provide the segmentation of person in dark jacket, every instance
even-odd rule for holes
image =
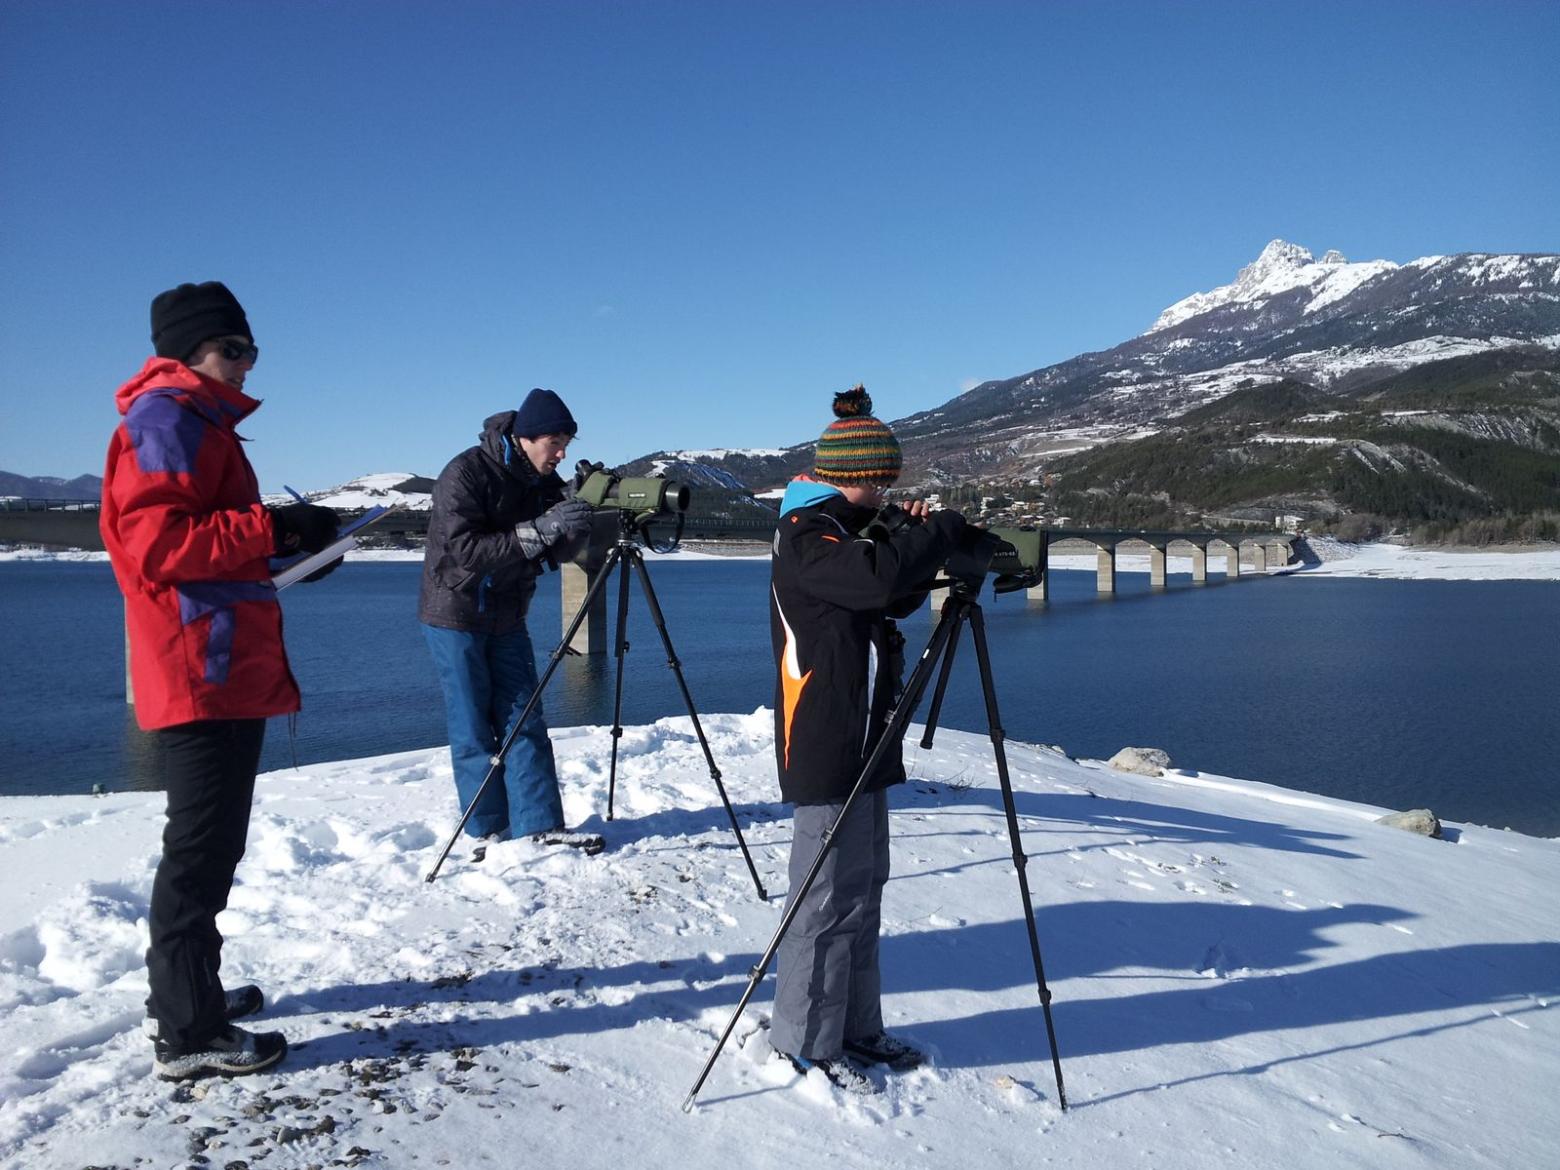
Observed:
[[[789,875],[792,891],[799,887],[885,730],[897,696],[901,640],[892,619],[909,615],[925,601],[929,581],[959,540],[965,522],[954,512],[930,513],[923,501],[908,505],[910,523],[894,532],[873,522],[901,468],[901,450],[889,427],[871,415],[871,399],[860,385],[834,398],[835,420],[818,440],[813,477],[793,480],[784,494],[772,558],[771,628],[776,667],[775,744],[781,796],[795,805]],[[878,958],[881,897],[890,870],[886,789],[906,778],[898,743],[888,748],[851,811],[779,949],[770,1041],[801,1072],[817,1066],[831,1082],[853,1092],[874,1091],[860,1066],[881,1063],[900,1070],[920,1064],[921,1053],[883,1029]]]
[[[110,441],[102,490],[101,531],[124,602],[136,721],[154,737],[168,816],[148,914],[149,1031],[154,1035],[155,1071],[163,1079],[255,1072],[278,1063],[288,1048],[281,1032],[250,1033],[229,1023],[264,1007],[263,993],[252,984],[225,992],[219,974],[222,940],[214,920],[226,906],[237,866],[244,853],[266,717],[298,712],[301,698],[283,647],[281,613],[268,562],[273,555],[321,551],[337,534],[336,516],[330,509],[304,503],[265,507],[235,427],[261,405],[243,391],[258,355],[246,314],[230,290],[216,281],[179,286],[158,295],[150,305],[154,355],[115,396],[123,420]]]
[[[419,602],[419,618],[443,689],[456,790],[463,810],[475,799],[493,757],[538,685],[533,648],[524,620],[543,564],[567,558],[590,531],[592,509],[586,502],[567,497],[563,480],[555,472],[578,428],[562,399],[551,390],[533,389],[519,408],[486,418],[479,444],[454,457],[439,475],[434,492]],[[548,844],[569,844],[594,852],[603,847],[600,836],[566,832],[553,750],[539,702],[505,758],[502,784],[490,783],[465,826],[470,836],[500,840],[526,836]]]

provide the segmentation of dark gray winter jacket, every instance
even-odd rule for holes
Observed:
[[[520,521],[533,519],[563,498],[563,482],[556,474],[540,475],[509,434],[516,413],[510,410],[485,419],[480,443],[453,458],[440,474],[433,495],[419,603],[418,619],[431,626],[482,633],[504,634],[522,626],[542,562],[527,559],[513,528]]]

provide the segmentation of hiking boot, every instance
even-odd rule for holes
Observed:
[[[478,839],[478,843],[474,846],[471,858],[472,863],[479,864],[485,860],[489,845],[501,842],[508,839],[507,833],[494,832],[483,835]]]
[[[816,1069],[833,1085],[848,1094],[859,1096],[877,1095],[881,1090],[860,1067],[845,1057],[829,1059],[812,1059],[781,1053],[794,1069],[805,1077],[809,1071]]]
[[[287,1042],[280,1032],[251,1033],[230,1024],[208,1040],[188,1050],[177,1050],[159,1040],[155,1045],[154,1070],[158,1078],[165,1080],[185,1080],[210,1075],[236,1076],[258,1072],[277,1064],[287,1052]]]
[[[229,1022],[258,1013],[265,1007],[264,993],[258,986],[250,984],[224,992],[224,1019]],[[143,1031],[147,1036],[155,1041],[160,1033],[158,1022],[150,1013],[143,1022]]]
[[[534,843],[547,846],[562,845],[582,850],[588,855],[600,854],[607,846],[602,835],[572,831],[560,828],[533,834],[529,839]]]
[[[855,1060],[867,1065],[879,1064],[886,1065],[891,1071],[906,1071],[920,1066],[925,1060],[925,1054],[906,1042],[881,1030],[872,1035],[852,1040],[848,1039],[843,1044],[845,1053]]]

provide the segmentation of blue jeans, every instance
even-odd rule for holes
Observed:
[[[490,767],[490,761],[538,685],[531,640],[525,627],[500,636],[422,625],[443,689],[454,776],[462,811],[470,805]],[[497,836],[500,840],[561,828],[564,822],[553,749],[539,702],[505,757],[501,785],[495,777],[465,826],[468,834],[475,837]]]

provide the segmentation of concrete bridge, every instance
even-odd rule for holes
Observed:
[[[1108,595],[1115,592],[1118,552],[1126,545],[1129,551],[1139,551],[1134,546],[1146,546],[1149,556],[1150,583],[1154,588],[1167,586],[1167,562],[1173,548],[1191,556],[1193,583],[1207,581],[1209,553],[1224,557],[1226,580],[1238,579],[1242,572],[1242,552],[1248,549],[1254,572],[1259,573],[1288,564],[1293,558],[1293,545],[1299,536],[1280,532],[1144,531],[1065,528],[1045,528],[1041,548],[1042,580],[1027,592],[1030,599],[1047,600],[1050,572],[1049,559],[1052,554],[1066,555],[1067,551],[1056,546],[1064,542],[1085,546],[1082,551],[1092,548],[1096,555],[1097,591]]]
[[[1297,535],[1271,531],[1253,532],[1113,530],[1078,528],[1042,528],[1041,561],[1044,571],[1040,583],[1027,592],[1032,599],[1045,600],[1048,596],[1051,555],[1068,555],[1064,545],[1096,553],[1097,591],[1108,595],[1115,592],[1118,551],[1148,550],[1151,586],[1164,587],[1167,581],[1167,561],[1174,551],[1191,557],[1193,583],[1206,582],[1210,555],[1223,558],[1226,581],[1241,577],[1243,554],[1248,556],[1255,573],[1290,563]],[[0,499],[0,542],[102,550],[97,501]],[[775,522],[764,517],[686,517],[684,535],[691,538],[769,541]],[[404,510],[391,513],[376,526],[375,537],[416,541],[426,535],[429,512]]]
[[[102,551],[104,547],[98,528],[99,504],[96,500],[46,500],[9,498],[0,500],[0,542]]]
[[[1041,528],[1041,580],[1026,593],[1033,600],[1048,600],[1051,555],[1067,555],[1066,545],[1095,552],[1098,593],[1115,593],[1118,551],[1148,550],[1151,586],[1165,588],[1169,555],[1183,550],[1191,557],[1193,583],[1207,581],[1209,554],[1224,558],[1224,578],[1231,581],[1241,577],[1243,553],[1247,553],[1256,574],[1291,562],[1296,535],[1276,532],[1248,532],[1112,530],[1076,528]],[[0,541],[99,550],[104,548],[98,528],[99,507],[96,501],[22,500],[0,500]],[[768,518],[687,517],[684,536],[711,539],[743,539],[768,542],[776,522]],[[608,512],[600,516],[603,529],[585,566],[566,564],[560,574],[564,631],[588,592],[592,571],[605,555],[606,528],[617,529]],[[578,653],[604,653],[607,646],[607,594],[602,590],[571,646]],[[425,511],[396,511],[376,525],[376,536],[415,541],[426,535],[429,514]]]

